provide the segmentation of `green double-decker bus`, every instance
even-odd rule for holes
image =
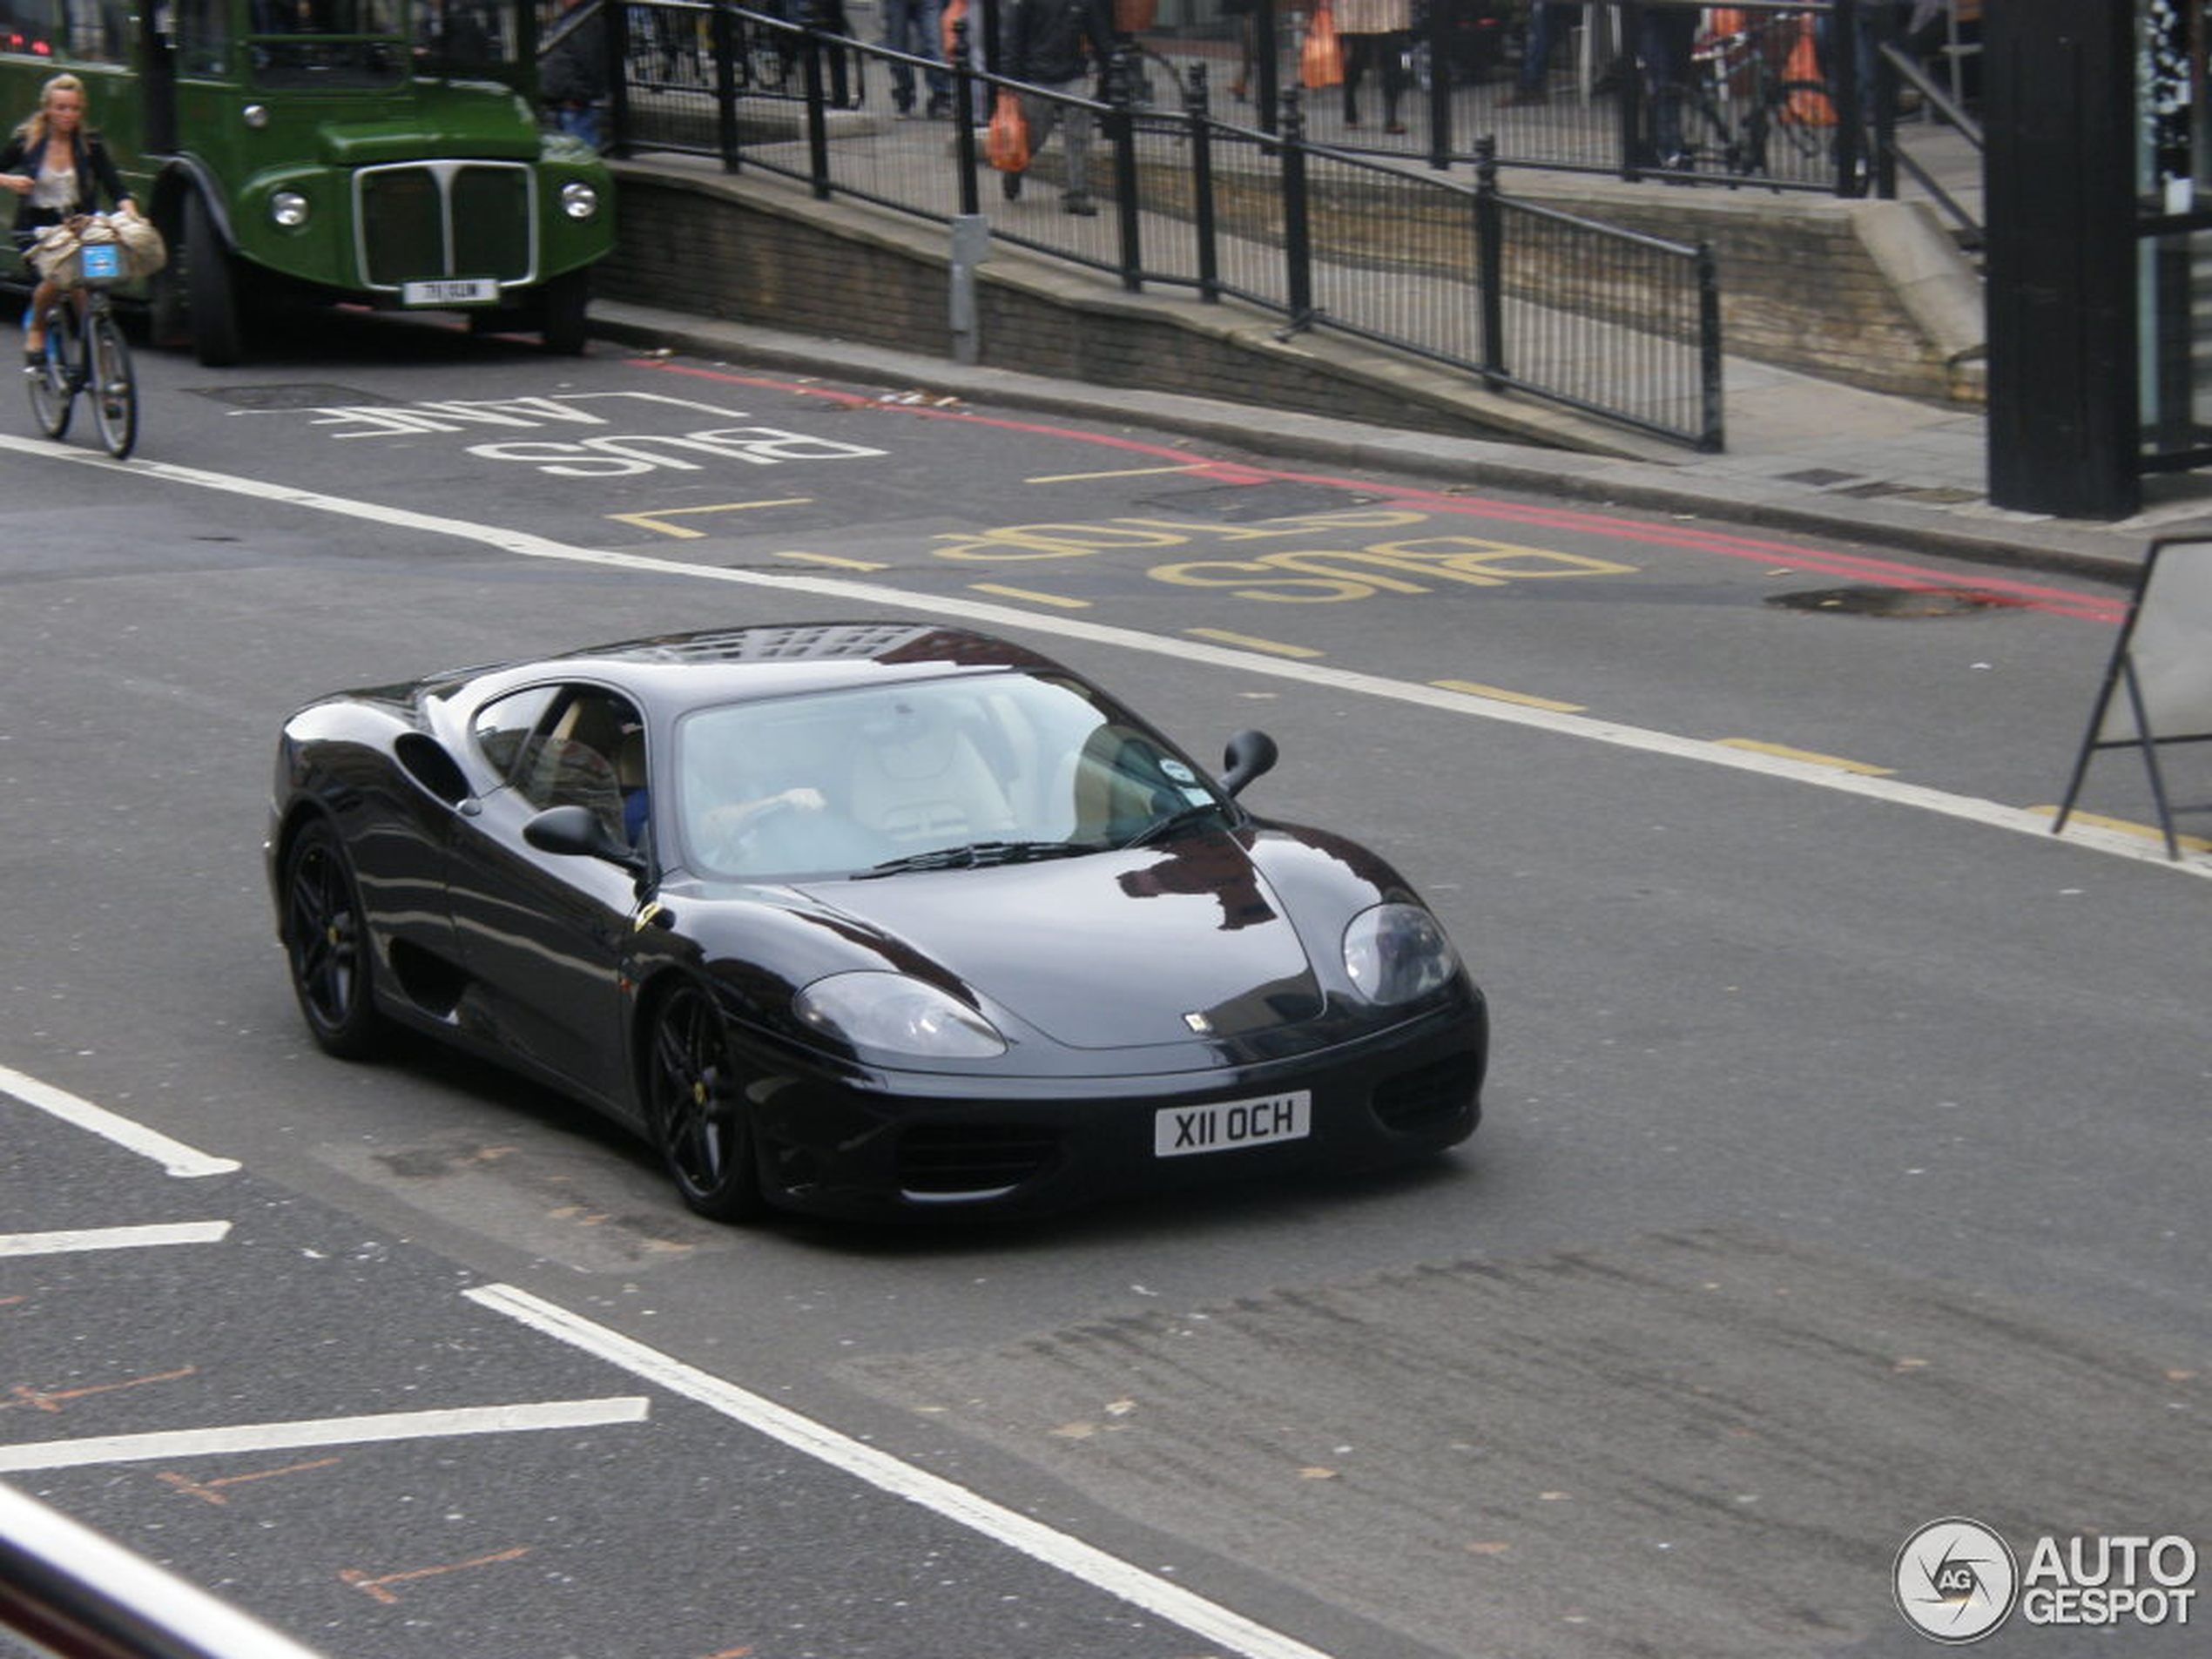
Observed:
[[[101,132],[132,191],[170,241],[171,264],[151,285],[155,336],[165,343],[186,343],[210,366],[238,361],[268,302],[286,298],[395,308],[459,308],[479,327],[536,331],[556,351],[583,348],[589,266],[610,249],[614,228],[610,177],[597,154],[577,139],[542,129],[537,116],[535,16],[529,0],[0,0],[0,118],[10,125],[33,111],[46,78],[66,70],[86,83],[88,125]],[[0,255],[14,275],[20,264],[10,243]]]

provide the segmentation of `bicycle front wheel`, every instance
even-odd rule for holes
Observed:
[[[65,314],[49,316],[45,353],[37,364],[27,366],[24,372],[31,410],[42,433],[57,441],[66,436],[74,405],[65,346],[71,320]]]
[[[88,383],[96,423],[105,448],[118,460],[128,457],[135,443],[138,428],[138,395],[129,349],[112,316],[103,311],[92,319],[90,327],[91,348],[91,373]]]

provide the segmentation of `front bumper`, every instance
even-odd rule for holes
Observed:
[[[1120,1077],[1027,1078],[986,1084],[976,1076],[890,1074],[865,1079],[766,1068],[752,1090],[764,1187],[772,1204],[805,1212],[864,1220],[963,1212],[1043,1212],[1130,1193],[1179,1190],[1321,1170],[1349,1170],[1384,1166],[1434,1153],[1465,1139],[1476,1127],[1488,1046],[1486,1006],[1478,994],[1379,1033],[1291,1059],[1192,1072]],[[1178,1157],[1155,1155],[1154,1124],[1159,1110],[1280,1096],[1298,1089],[1312,1093],[1310,1135]]]

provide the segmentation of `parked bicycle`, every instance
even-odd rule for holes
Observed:
[[[1676,171],[1717,172],[1740,178],[1811,179],[1824,165],[1837,118],[1824,82],[1804,76],[1810,48],[1804,19],[1797,17],[1760,17],[1737,10],[1727,19],[1738,26],[1702,35],[1690,53],[1689,79],[1652,88],[1653,108],[1670,99],[1680,120],[1680,146],[1661,164]]]
[[[127,457],[135,445],[138,428],[138,392],[129,349],[112,313],[108,291],[127,277],[124,246],[114,240],[85,240],[80,232],[75,281],[63,284],[64,292],[48,314],[44,359],[24,369],[32,411],[45,435],[58,440],[67,435],[78,393],[86,393],[100,436],[108,452],[118,460]],[[94,215],[87,228],[105,224],[105,216]]]

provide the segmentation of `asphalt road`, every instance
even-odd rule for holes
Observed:
[[[433,328],[342,318],[236,371],[150,355],[140,459],[118,469],[77,448],[0,439],[0,891],[7,1140],[0,1238],[162,1224],[186,1236],[0,1257],[0,1474],[341,1656],[1120,1655],[1899,1655],[1923,1650],[1892,1606],[1892,1557],[1921,1522],[1964,1513],[2006,1534],[2212,1534],[2207,1441],[2205,887],[2125,826],[2054,842],[2036,824],[2063,788],[2123,597],[2090,585],[1211,452],[1158,435],[604,349],[580,362]],[[1494,1001],[1498,1039],[1485,1127],[1461,1152],[1408,1174],[1096,1211],[1042,1225],[885,1233],[787,1221],[738,1232],[690,1217],[641,1150],[558,1101],[430,1049],[349,1068],[306,1042],[274,946],[258,842],[275,725],[318,692],[559,646],[725,623],[923,614],[1011,632],[1112,685],[1201,755],[1260,725],[1285,755],[1247,803],[1383,849],[1434,903]],[[54,1089],[242,1168],[185,1176],[21,1097]],[[2189,1652],[2191,1630],[2035,1629],[2017,1618],[1985,1652]],[[2102,759],[2086,803],[2126,825],[2150,815],[2139,776]],[[246,1436],[58,1452],[69,1441],[229,1427]],[[333,1440],[269,1426],[366,1418]]]

